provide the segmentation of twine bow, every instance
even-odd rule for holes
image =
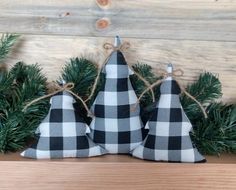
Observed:
[[[103,46],[103,48],[107,50],[118,51],[119,50],[120,51],[124,51],[130,48],[131,44],[130,46],[130,43],[125,41],[126,42],[124,42],[118,46],[114,46],[113,44],[109,43],[105,43]]]
[[[158,72],[163,78],[157,81],[151,85],[145,90],[142,93],[139,97],[137,101],[134,106],[135,107],[130,109],[136,109],[136,108],[139,102],[145,93],[151,89],[149,88],[154,88],[156,86],[160,84],[168,77],[173,77],[174,79],[177,83],[181,90],[181,92],[185,93],[186,97],[187,96],[195,102],[197,103],[201,110],[204,115],[205,118],[207,118],[207,114],[201,103],[194,97],[185,90],[185,89],[176,78],[179,77],[183,76],[184,72],[183,70],[179,69],[174,70],[170,73],[162,69],[161,68]]]
[[[74,83],[66,83],[65,85],[61,86],[60,86],[56,83],[52,82],[53,86],[55,89],[54,91],[48,94],[41,97],[37,98],[30,102],[24,107],[23,111],[26,111],[27,108],[33,104],[39,101],[52,96],[60,92],[65,91],[71,94],[75,97],[81,101],[88,114],[89,117],[93,117],[93,115],[88,108],[84,100],[79,96],[73,92],[71,91],[74,87]]]
[[[105,43],[103,46],[104,49],[107,50],[112,50],[110,54],[105,60],[101,66],[99,70],[93,86],[91,92],[90,96],[84,101],[86,102],[92,98],[94,94],[99,80],[100,74],[103,68],[106,64],[109,59],[114,51],[124,51],[130,48],[130,43],[128,42],[124,42],[118,46],[117,47],[110,43]],[[137,77],[144,82],[144,84],[148,87],[150,87],[151,84],[146,80],[139,74],[132,69],[132,65],[131,65],[128,63],[127,63],[130,68]],[[152,97],[153,102],[155,102],[155,96],[152,88],[148,88],[149,90],[147,91],[151,91]]]
[[[165,70],[164,69],[160,69],[156,72],[160,75],[164,77],[163,78],[171,77],[175,78],[176,77],[180,77],[184,75],[184,71],[180,69],[173,70],[171,73],[169,73]]]

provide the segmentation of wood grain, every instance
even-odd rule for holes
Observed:
[[[48,161],[49,160],[39,161],[0,161],[0,190],[9,190],[7,189],[16,190],[21,189],[30,190],[43,189],[48,190],[55,189],[59,190],[66,189],[74,190],[72,189],[133,189],[138,190],[161,189],[178,189],[182,190],[197,189],[205,190],[214,189],[235,189],[236,181],[236,171],[235,156],[230,156],[224,155],[224,157],[221,161],[226,160],[227,156],[234,164],[226,162],[211,163],[203,164],[188,164],[160,163],[144,161],[132,158],[128,156],[107,155],[102,157],[84,159],[84,161],[79,161],[79,159],[71,159]],[[5,157],[7,159],[8,155],[2,156],[1,154],[0,158]],[[20,157],[17,152],[14,157]]]
[[[125,155],[107,155],[98,157],[78,159],[74,158],[70,159],[38,160],[29,159],[20,157],[19,153],[11,153],[9,154],[0,154],[0,189],[27,189],[31,190],[38,189],[59,189],[104,189],[133,189],[137,190],[142,189],[179,189],[183,190],[196,189],[234,189],[236,184],[236,154],[232,155],[224,154],[220,157],[212,156],[207,156],[208,163],[204,164],[187,164],[161,163],[141,160]]]
[[[132,163],[155,163],[157,162],[150,161],[146,161],[132,157],[128,155],[105,155],[103,156],[94,157],[88,158],[73,158],[57,159],[53,159],[49,162],[96,162],[100,163],[101,162],[108,163],[112,162],[113,163],[121,163],[125,162]],[[207,163],[203,165],[214,164],[236,164],[236,154],[223,154],[219,156],[207,155],[206,154]],[[17,153],[12,153],[0,154],[0,162],[3,161],[14,161],[41,162],[48,162],[49,160],[48,159],[44,159],[38,160],[26,158],[20,156],[20,152],[15,152]]]
[[[65,1],[57,0],[45,0],[37,1],[27,0],[23,1],[17,0],[0,0],[0,32],[11,32],[33,34],[50,34],[90,36],[103,36],[110,37],[118,34],[124,37],[141,38],[150,38],[187,40],[202,40],[225,41],[236,41],[236,1],[234,0],[177,0],[131,0],[111,0],[103,5],[102,2],[98,3],[94,0],[87,0],[79,1],[69,0]],[[103,18],[109,20],[110,24],[102,28],[97,27],[97,21]]]
[[[176,68],[180,68],[184,70],[183,84],[192,83],[202,71],[209,71],[218,74],[223,85],[223,100],[229,102],[236,102],[236,79],[235,75],[236,71],[236,42],[197,41],[185,40],[180,41],[176,40],[146,39],[142,39],[124,38],[124,40],[131,42],[131,48],[124,53],[128,62],[132,64],[139,62],[145,63],[157,68],[165,68],[167,63],[172,62]],[[113,38],[93,37],[60,36],[34,35],[23,35],[6,61],[5,61],[8,65],[12,65],[21,60],[28,64],[32,64],[37,62],[42,66],[43,71],[50,80],[56,80],[60,75],[62,68],[71,57],[84,56],[101,64],[104,60],[108,53],[102,47],[103,43],[108,42],[113,42]]]

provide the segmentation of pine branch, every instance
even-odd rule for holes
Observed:
[[[32,100],[46,93],[46,79],[41,73],[41,69],[36,65],[26,65],[20,61],[8,72],[4,76],[4,80],[0,80],[0,86],[3,86],[0,91],[1,96],[0,101],[0,115],[1,113],[0,121],[1,125],[0,132],[0,152],[15,151],[23,148],[26,144],[29,138],[34,137],[34,133],[41,120],[46,116],[48,109],[48,100],[43,100],[29,107],[26,112],[22,112],[22,110],[27,103]]]
[[[236,152],[236,105],[224,105],[220,103],[213,103],[207,107],[208,119],[203,118],[197,121],[192,134],[192,138],[198,148],[202,153],[207,154],[218,154],[225,152]]]
[[[74,92],[78,93],[81,97],[85,99],[86,98],[90,95],[90,92],[93,85],[95,79],[97,75],[98,70],[98,66],[96,65],[92,62],[84,58],[72,58],[68,64],[67,62],[67,64],[63,70],[62,75],[62,79],[66,81],[67,82],[73,82],[75,85]]]
[[[19,36],[20,35],[10,34],[3,34],[0,41],[0,62],[4,59],[5,59],[11,49],[15,43]]]
[[[141,116],[143,123],[146,123],[149,118],[150,114],[153,110],[154,109],[156,104],[155,101],[153,104],[152,99],[152,97],[151,92],[147,92],[142,98],[140,102],[141,110]],[[158,80],[159,79],[161,79],[155,75],[152,70],[152,67],[146,64],[138,63],[134,65],[133,66],[133,70],[143,77],[146,80],[151,84],[152,84]],[[147,87],[143,81],[139,79],[136,75],[132,75],[131,77],[130,75],[131,82],[137,96],[139,97],[142,93],[144,91],[148,88]],[[153,89],[155,96],[156,99],[158,99],[160,95],[159,88],[159,86],[158,86]]]
[[[61,78],[67,82],[72,82],[75,84],[75,88],[72,90],[84,99],[87,99],[89,96],[94,83],[97,76],[98,70],[98,65],[97,65],[90,61],[84,58],[73,58],[67,64],[63,70]],[[99,82],[98,83],[97,87],[93,96],[87,103],[89,107],[90,107],[97,95],[97,94],[104,84],[104,78],[105,78],[103,73],[101,73]],[[82,102],[77,101],[77,105],[76,103],[75,105],[81,115],[85,120],[89,124],[90,120],[87,116],[86,111],[81,103]]]
[[[186,91],[188,92],[194,97],[203,105],[208,105],[221,97],[222,95],[221,83],[216,75],[215,75],[211,73],[207,72],[200,74],[200,75],[197,81],[187,86]],[[199,107],[195,102],[185,95],[184,94],[181,98],[181,102],[186,114],[193,123],[198,120],[198,119],[203,117],[203,115]]]
[[[141,75],[141,76],[151,84],[155,82],[159,79],[152,71],[152,67],[146,64],[143,64],[139,63],[134,65],[133,66],[134,71]],[[141,93],[147,89],[147,87],[143,81],[139,79],[136,75],[132,75],[130,78],[134,89],[138,97],[142,94]],[[141,100],[141,103],[143,107],[145,107],[151,104],[152,104],[152,96],[150,92],[147,92],[143,97]],[[160,96],[159,95],[158,87],[157,87],[153,89],[153,90],[156,96],[156,98]]]

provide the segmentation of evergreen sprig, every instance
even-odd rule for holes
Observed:
[[[141,117],[144,124],[146,123],[149,118],[151,113],[155,107],[156,103],[155,101],[153,104],[152,99],[152,95],[150,91],[146,92],[140,101],[141,113]],[[146,64],[138,63],[134,65],[133,66],[133,70],[141,76],[147,81],[151,84],[152,84],[161,78],[157,76],[153,73],[153,70],[151,66]],[[130,76],[130,79],[133,87],[138,98],[147,88],[147,87],[143,81],[136,75],[135,74]],[[158,99],[160,95],[159,87],[160,85],[157,86],[153,88],[155,99]]]
[[[15,151],[24,148],[30,138],[34,137],[34,133],[41,120],[44,118],[48,110],[48,100],[43,100],[28,107],[25,112],[22,111],[25,105],[30,101],[41,96],[46,94],[46,79],[38,65],[26,65],[22,62],[18,62],[9,72],[5,72],[4,74],[0,76],[0,126],[0,152]]]
[[[66,65],[63,69],[62,74],[62,79],[66,81],[67,82],[71,82],[75,84],[73,91],[79,95],[84,99],[88,98],[91,92],[91,90],[98,72],[98,65],[97,65],[91,61],[84,58],[72,58]],[[104,80],[102,75],[98,84],[97,90],[98,88],[99,90]],[[91,100],[92,102],[96,94],[96,92]]]
[[[159,78],[153,73],[152,68],[152,67],[146,64],[138,63],[134,65],[133,66],[133,70],[143,77],[143,78],[151,84],[152,84],[158,80]],[[144,82],[140,79],[134,74],[135,75],[131,75],[130,79],[131,79],[132,86],[133,86],[136,93],[138,97],[140,96],[143,91],[147,89],[147,87]],[[149,91],[142,97],[141,101],[142,107],[145,107],[151,104],[152,104],[152,96],[150,91]],[[155,94],[156,98],[160,97],[159,96],[158,86],[157,88],[156,86],[153,90]]]
[[[198,148],[202,153],[207,154],[219,154],[223,152],[236,152],[236,105],[227,105],[220,103],[212,103],[207,107],[208,119],[202,118],[197,121],[194,127],[192,134],[192,138]]]
[[[86,99],[90,96],[91,90],[93,86],[98,73],[98,65],[89,60],[85,58],[73,58],[66,64],[67,65],[63,68],[61,80],[62,79],[67,82],[71,82],[75,84],[73,91],[78,94],[81,98],[85,100]],[[104,83],[104,74],[102,73],[101,72],[99,81],[97,87],[93,96],[87,103],[89,107],[90,107],[94,100],[99,90],[100,90]],[[77,100],[77,105],[75,105],[81,115],[85,120],[88,124],[91,120],[87,116],[86,111],[81,102]]]
[[[187,86],[186,91],[188,92],[200,102],[201,104],[206,106],[211,103],[222,97],[222,90],[221,83],[218,78],[217,75],[207,72],[203,73],[201,73],[198,79],[193,83]],[[181,102],[186,114],[192,122],[194,122],[203,117],[202,111],[201,110],[198,105],[194,101],[184,94],[181,97]]]
[[[19,36],[20,35],[12,34],[3,34],[0,40],[0,64],[2,60],[5,59],[12,47],[15,43]]]

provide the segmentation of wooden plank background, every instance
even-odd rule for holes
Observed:
[[[63,1],[59,0],[43,0],[39,1],[27,0],[22,1],[18,0],[0,0],[0,33],[8,32],[21,33],[22,35],[14,50],[6,61],[9,65],[13,65],[17,61],[22,60],[29,64],[37,62],[41,65],[50,80],[55,80],[60,74],[62,66],[72,57],[83,55],[91,57],[97,62],[101,64],[107,54],[101,47],[104,42],[112,42],[113,36],[119,35],[132,44],[131,48],[125,54],[130,63],[140,62],[149,64],[156,68],[164,68],[167,62],[172,62],[176,68],[182,68],[185,72],[185,76],[182,78],[185,84],[196,79],[199,73],[205,70],[218,74],[223,84],[223,100],[229,102],[236,102],[236,0],[132,0],[86,0],[82,1],[70,0]]]

